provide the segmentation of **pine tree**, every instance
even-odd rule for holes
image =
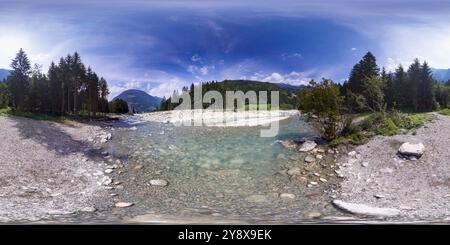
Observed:
[[[394,79],[392,73],[387,73],[383,67],[381,75],[382,83],[382,87],[384,95],[387,108],[390,109],[394,108],[397,104],[395,96]]]
[[[407,108],[409,101],[408,93],[404,92],[408,90],[407,85],[407,75],[403,67],[404,66],[399,65],[397,69],[395,71],[393,79],[393,91],[394,91],[393,95],[397,108]]]
[[[92,71],[90,67],[89,67],[87,71],[87,80],[88,86],[87,84],[88,92],[88,108],[89,115],[93,115],[95,117],[98,110],[98,106],[99,88],[99,81],[98,77],[95,72]]]
[[[424,62],[421,67],[421,75],[419,84],[418,89],[418,102],[419,104],[418,109],[421,111],[430,111],[436,108],[436,104],[433,86],[434,82],[433,78],[432,77],[432,72],[430,68],[427,63],[428,62]]]
[[[354,93],[361,94],[363,90],[363,86],[364,80],[373,77],[377,77],[379,74],[379,69],[377,65],[375,56],[371,52],[367,52],[359,63],[354,66],[351,72],[348,82],[348,88]]]
[[[20,49],[15,58],[12,60],[11,67],[13,69],[11,73],[7,78],[7,82],[10,93],[13,109],[25,109],[26,105],[26,101],[28,94],[28,84],[29,76],[31,73],[31,66],[27,56],[23,49]]]
[[[411,64],[408,70],[408,80],[406,87],[402,89],[404,89],[408,99],[409,97],[408,104],[408,108],[410,108],[415,111],[419,111],[419,85],[421,84],[421,80],[423,76],[422,73],[421,65],[418,59],[415,59],[413,64]]]

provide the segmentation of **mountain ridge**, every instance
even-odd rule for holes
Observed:
[[[131,89],[124,91],[114,98],[113,100],[117,99],[121,99],[126,101],[127,102],[129,106],[131,111],[133,110],[138,113],[145,112],[149,112],[158,109],[160,105],[162,98],[156,97],[158,96],[153,96],[144,91],[137,89]]]

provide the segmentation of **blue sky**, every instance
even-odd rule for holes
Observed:
[[[42,64],[45,70],[52,60],[58,60],[61,56],[78,51],[86,64],[91,65],[97,73],[108,80],[111,92],[111,98],[126,89],[137,88],[158,96],[168,95],[174,90],[194,82],[229,79],[248,79],[295,84],[305,84],[311,79],[329,78],[341,82],[346,79],[352,66],[368,51],[372,51],[378,59],[379,64],[391,69],[400,63],[406,65],[416,57],[428,61],[434,68],[450,68],[450,28],[449,23],[450,4],[443,1],[298,1],[281,0],[253,1],[248,0],[208,1],[204,0],[168,1],[101,1],[91,1],[83,0],[72,3],[61,1],[46,0],[37,2],[21,0],[16,1],[2,0],[0,4],[0,68],[7,68],[16,51],[22,47],[29,55],[32,62]]]

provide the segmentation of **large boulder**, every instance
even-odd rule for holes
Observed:
[[[398,151],[400,155],[411,156],[420,157],[424,154],[425,148],[426,147],[422,144],[424,143],[417,143],[417,144],[406,142],[401,145]]]
[[[308,140],[306,141],[299,147],[299,151],[304,152],[308,152],[314,149],[317,145],[314,141],[313,141]]]

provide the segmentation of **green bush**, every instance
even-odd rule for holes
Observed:
[[[399,129],[392,119],[387,117],[386,119],[385,117],[383,124],[381,125],[376,129],[376,133],[379,134],[389,136],[391,136],[399,133]]]
[[[443,115],[450,116],[450,109],[448,108],[444,109],[443,109],[439,111],[439,114]]]

